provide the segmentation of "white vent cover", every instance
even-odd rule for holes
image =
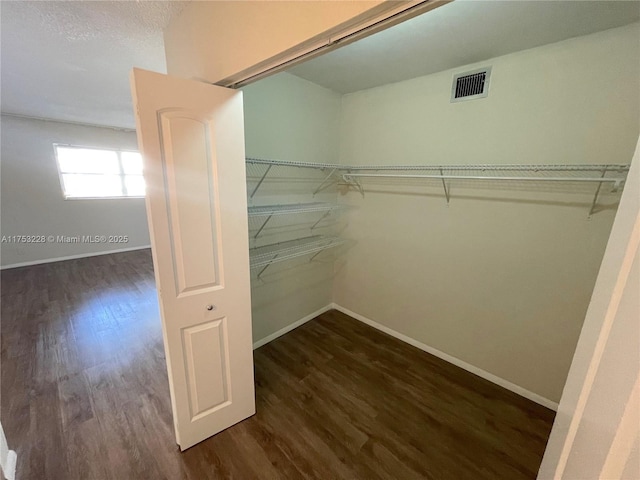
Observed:
[[[488,97],[489,82],[491,71],[491,67],[486,67],[477,70],[461,73],[454,75],[451,96],[451,102],[456,102]]]

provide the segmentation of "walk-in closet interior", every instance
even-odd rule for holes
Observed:
[[[244,1],[68,2],[2,2],[2,299],[2,410],[0,470],[10,457],[19,479],[530,480],[640,479],[640,322],[640,1],[252,0]]]
[[[261,345],[332,307],[554,410],[558,405],[638,137],[640,112],[638,5],[634,2],[453,2],[372,36],[244,87],[246,156],[254,343]]]

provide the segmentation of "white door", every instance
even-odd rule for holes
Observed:
[[[176,439],[183,450],[254,414],[255,410],[252,346],[242,92],[146,71],[134,69],[132,76],[132,91],[137,124],[138,143],[144,159],[144,175],[147,187],[146,202],[156,281],[159,297]]]

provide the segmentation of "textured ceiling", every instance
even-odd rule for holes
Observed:
[[[180,1],[0,1],[1,33],[1,112],[93,124],[132,128],[134,124],[128,78],[133,66],[161,72],[166,71],[162,34],[164,27],[186,4]],[[553,1],[466,1],[458,0],[395,27],[293,68],[290,72],[336,91],[346,93],[448,69],[520,50],[630,23],[639,20],[640,1]]]
[[[1,1],[0,5],[1,27],[1,112],[93,124],[134,128],[134,123],[129,86],[129,72],[134,66],[161,72],[166,72],[162,31],[172,17],[178,14],[184,6],[184,2],[170,1]]]
[[[640,1],[468,1],[458,0],[357,42],[294,67],[288,72],[338,92],[347,93],[413,78],[485,60],[510,53],[636,22],[640,19]]]

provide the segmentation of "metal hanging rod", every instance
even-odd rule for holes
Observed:
[[[328,249],[346,243],[346,240],[336,237],[318,235],[299,239],[250,249],[250,265],[251,269],[263,267],[257,276],[260,277],[271,264],[311,254],[316,254]]]

